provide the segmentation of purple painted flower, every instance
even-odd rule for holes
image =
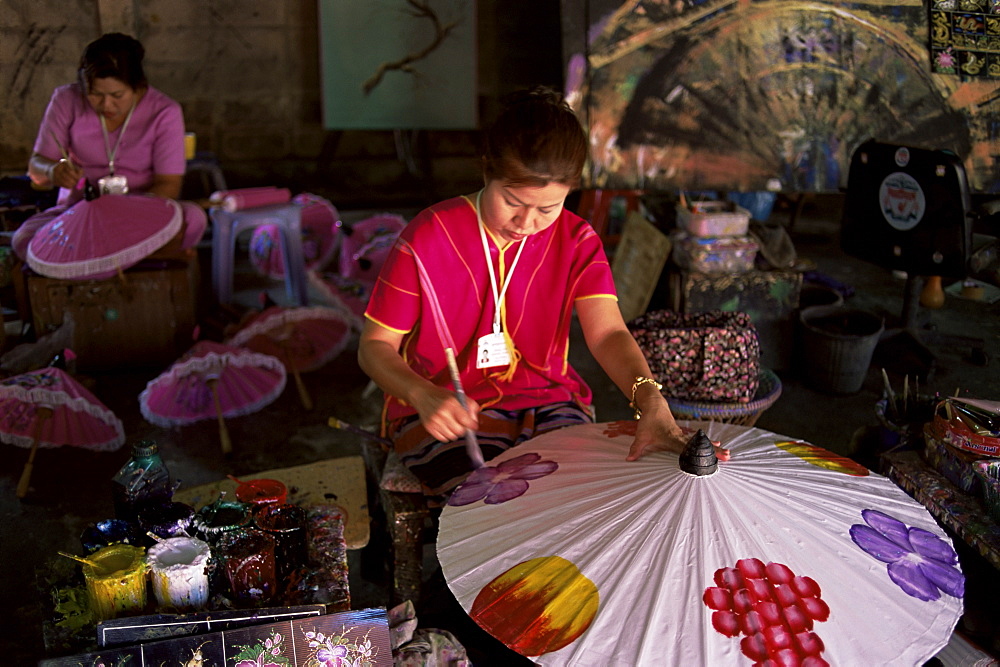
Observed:
[[[861,512],[867,525],[855,524],[850,529],[852,540],[868,554],[888,564],[887,568],[890,579],[909,595],[925,601],[940,599],[939,590],[955,597],[962,597],[964,593],[964,576],[955,566],[959,558],[952,546],[932,533],[922,529],[907,526],[896,518],[875,510],[868,509]]]
[[[454,506],[466,505],[482,500],[487,504],[499,504],[523,495],[528,489],[528,481],[542,477],[552,473],[559,467],[555,461],[541,461],[538,453],[527,453],[501,463],[496,466],[484,466],[474,470],[450,497],[448,504]]]
[[[344,658],[348,655],[348,650],[346,646],[341,644],[335,645],[327,639],[324,647],[320,648],[316,654],[317,660],[325,667],[338,667],[345,664]]]

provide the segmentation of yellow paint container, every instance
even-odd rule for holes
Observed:
[[[196,134],[192,132],[186,132],[184,137],[185,157],[186,160],[191,160],[195,158],[197,141]]]
[[[143,548],[124,544],[115,544],[103,548],[87,557],[94,562],[99,566],[82,565],[91,609],[95,622],[144,611],[147,599],[146,564]]]

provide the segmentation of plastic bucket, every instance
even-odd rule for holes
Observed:
[[[809,307],[800,311],[802,368],[805,382],[818,391],[835,394],[850,394],[859,391],[864,384],[874,351],[885,326],[882,318],[863,310],[834,305]]]

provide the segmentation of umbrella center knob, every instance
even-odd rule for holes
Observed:
[[[687,473],[698,476],[710,475],[716,472],[718,468],[718,461],[713,444],[703,430],[699,429],[695,435],[688,442],[684,451],[680,456],[679,463],[681,470]]]

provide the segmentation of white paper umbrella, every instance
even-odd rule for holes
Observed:
[[[447,582],[461,605],[484,628],[513,649],[544,665],[737,665],[762,664],[843,665],[920,664],[944,647],[962,611],[963,578],[950,540],[925,509],[888,480],[844,458],[795,439],[748,427],[717,423],[680,423],[700,428],[732,450],[732,458],[711,475],[695,476],[679,470],[678,455],[659,451],[632,462],[624,460],[635,432],[633,422],[569,427],[540,436],[493,459],[458,488],[441,514],[437,553]]]

